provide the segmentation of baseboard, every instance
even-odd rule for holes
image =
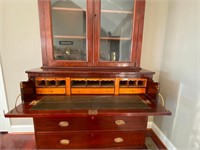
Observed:
[[[34,132],[34,126],[32,125],[13,125],[9,128],[11,129],[7,132],[12,133],[16,133],[20,132],[20,133],[24,132],[31,133],[29,132]]]
[[[148,130],[150,128],[152,128],[152,123],[154,122],[148,122],[147,125]]]
[[[161,141],[167,148],[167,149],[172,150],[177,150],[177,149],[171,142],[163,133],[157,126],[156,124],[152,122],[151,126],[152,125],[151,129],[152,127],[152,129]]]

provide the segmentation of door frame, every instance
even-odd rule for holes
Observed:
[[[3,76],[3,74],[1,64],[1,59],[0,62],[0,105],[1,103],[0,108],[0,132],[9,132],[11,127],[10,125],[10,121],[9,119],[4,117],[4,113],[8,111],[7,102],[5,91]]]

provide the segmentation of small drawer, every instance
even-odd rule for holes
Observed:
[[[37,148],[47,149],[51,148],[52,149],[64,149],[77,148],[75,149],[82,148],[111,148],[144,148],[145,132],[145,130],[138,130],[136,131],[110,131],[104,132],[106,131],[100,132],[62,132],[55,133],[57,132],[45,133],[36,133],[36,138]]]
[[[71,88],[71,94],[114,94],[114,88]]]
[[[129,117],[119,116],[115,117],[107,116],[90,116],[86,117],[77,117],[49,118],[34,118],[35,131],[39,132],[46,131],[69,131],[82,130],[80,131],[87,130],[118,130],[122,131],[129,130],[135,130],[146,129],[147,121],[147,117],[145,116],[139,116]]]
[[[119,94],[142,94],[146,93],[146,88],[119,88]]]
[[[57,88],[36,88],[36,93],[39,94],[65,94],[65,88],[59,88],[61,87]]]

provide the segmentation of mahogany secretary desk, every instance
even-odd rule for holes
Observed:
[[[159,90],[159,85],[152,80],[154,72],[140,68],[140,60],[142,44],[143,29],[145,5],[145,0],[38,0],[42,49],[42,56],[43,64],[41,68],[34,69],[26,71],[28,75],[28,81],[24,81],[20,83],[22,103],[7,113],[5,117],[33,117],[35,132],[36,147],[40,149],[48,149],[107,148],[145,148],[145,140],[148,116],[165,115],[170,115],[171,113],[158,103],[157,97]]]

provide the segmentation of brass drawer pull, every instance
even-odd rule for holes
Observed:
[[[69,122],[67,121],[63,121],[59,122],[59,124],[60,127],[65,127],[69,126]]]
[[[69,143],[71,142],[67,139],[62,139],[61,141],[60,139],[60,144],[65,145],[71,144]]]
[[[119,126],[124,125],[125,125],[125,121],[123,120],[117,120],[116,119],[115,124]]]
[[[114,139],[114,142],[117,143],[121,143],[125,140],[122,139],[124,138],[118,137]]]

